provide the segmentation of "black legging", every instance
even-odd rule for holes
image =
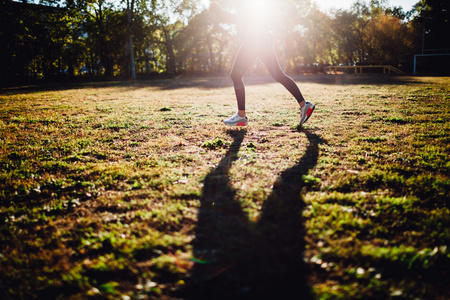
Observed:
[[[253,63],[257,57],[259,57],[273,78],[280,83],[291,93],[298,103],[301,103],[304,99],[298,87],[293,80],[293,79],[286,75],[280,66],[273,45],[273,38],[270,32],[258,32],[260,33],[249,34],[248,37],[241,46],[237,53],[231,73],[231,78],[233,82],[239,110],[245,110],[245,86],[243,81],[243,77],[245,73]]]

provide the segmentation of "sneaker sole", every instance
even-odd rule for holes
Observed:
[[[225,125],[232,126],[247,126],[247,122],[240,122],[236,124],[231,124],[225,123]]]

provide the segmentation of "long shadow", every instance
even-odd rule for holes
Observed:
[[[237,159],[240,146],[246,134],[246,130],[232,130],[228,132],[235,140],[216,168],[211,171],[205,178],[198,218],[198,222],[193,243],[195,262],[191,278],[182,294],[187,299],[312,299],[306,279],[308,272],[303,259],[305,244],[305,230],[302,218],[304,204],[301,194],[303,186],[303,176],[316,165],[318,157],[318,145],[322,141],[316,134],[305,131],[309,144],[304,155],[297,164],[283,172],[276,181],[271,194],[264,203],[261,216],[257,222],[251,221],[243,210],[230,183],[229,171],[233,162]]]

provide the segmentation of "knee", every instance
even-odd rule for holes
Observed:
[[[274,80],[281,83],[282,82],[284,82],[287,76],[285,73],[280,70],[278,71],[272,72],[271,75]]]
[[[232,70],[230,74],[230,77],[234,84],[234,85],[239,84],[243,82],[243,76],[239,73],[241,72],[237,72],[234,70]]]

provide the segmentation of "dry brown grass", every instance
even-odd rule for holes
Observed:
[[[0,285],[2,298],[98,298],[125,299],[210,297],[223,298],[248,298],[269,295],[280,297],[296,294],[320,299],[387,298],[443,299],[450,294],[445,281],[449,259],[447,245],[450,238],[448,213],[449,185],[450,82],[449,78],[366,76],[323,76],[296,77],[305,97],[318,107],[303,129],[298,128],[298,106],[281,85],[264,78],[247,78],[247,107],[250,123],[247,128],[226,128],[221,121],[236,111],[233,90],[228,79],[211,78],[163,80],[128,83],[107,83],[61,88],[3,90],[0,95],[0,238]]]

